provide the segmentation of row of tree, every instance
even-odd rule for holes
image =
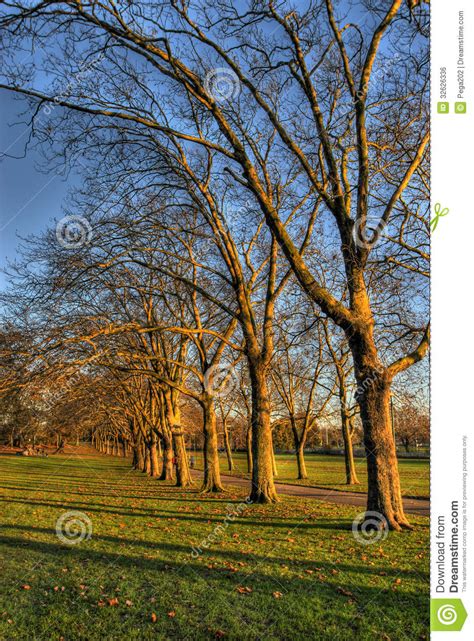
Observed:
[[[95,438],[128,433],[132,444],[142,439],[153,471],[158,438],[163,445],[163,476],[168,479],[174,458],[178,484],[190,484],[182,417],[183,398],[190,399],[201,408],[205,460],[204,491],[220,491],[216,406],[236,375],[246,397],[252,470],[251,501],[276,501],[271,418],[283,406],[293,432],[300,470],[304,474],[303,448],[309,430],[333,404],[336,393],[346,452],[350,452],[354,415],[359,412],[368,469],[368,510],[382,513],[393,530],[409,526],[403,508],[390,403],[393,382],[423,358],[428,350],[427,295],[429,236],[428,124],[428,16],[423,4],[395,0],[382,6],[367,0],[348,8],[327,0],[298,3],[253,0],[237,6],[231,0],[186,2],[13,2],[2,8],[0,20],[8,47],[1,86],[27,100],[35,139],[49,158],[79,170],[84,187],[71,196],[65,221],[55,230],[28,241],[12,273],[13,289],[5,298],[6,319],[32,347],[14,352],[26,361],[21,376],[55,372],[59,382],[78,370],[97,391],[93,395],[107,418]]]

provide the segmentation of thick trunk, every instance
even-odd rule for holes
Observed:
[[[226,421],[224,419],[223,426],[224,442],[227,460],[228,468],[229,471],[233,471],[234,468],[231,448],[229,434],[227,427]]]
[[[163,436],[163,457],[162,470],[160,475],[159,480],[173,480],[173,453],[172,440],[171,435],[165,433]]]
[[[151,471],[151,465],[150,448],[146,443],[144,446],[144,464],[143,469],[142,471],[147,474],[150,475]]]
[[[144,467],[144,453],[141,441],[140,441],[136,444],[135,449],[136,463],[135,468],[138,470],[142,471]]]
[[[270,406],[267,387],[265,370],[259,363],[248,360],[252,392],[252,453],[253,463],[250,499],[253,503],[268,503],[277,502],[278,498],[273,479],[273,453],[272,436],[270,422]]]
[[[127,443],[124,439],[122,442],[122,455],[124,458],[127,457]]]
[[[248,473],[252,475],[253,468],[252,445],[252,434],[251,425],[249,425],[247,429],[246,439],[246,443],[247,451],[246,450],[247,458],[247,465]]]
[[[203,449],[204,461],[204,478],[201,492],[220,492],[224,491],[221,481],[220,474],[218,450],[217,424],[213,398],[206,397],[201,404],[203,412],[203,423],[204,445]]]
[[[176,461],[176,486],[181,487],[187,487],[192,485],[192,479],[190,474],[185,445],[183,432],[175,427],[173,430],[173,442]]]
[[[357,477],[355,466],[353,451],[352,432],[349,418],[345,412],[341,412],[342,431],[344,446],[345,467],[346,475],[346,484],[351,485],[355,485],[360,483]]]
[[[404,512],[401,491],[396,449],[391,426],[390,409],[390,383],[382,368],[372,368],[371,370],[365,369],[364,376],[358,375],[358,389],[357,398],[359,403],[364,433],[364,442],[366,453],[368,477],[368,488],[367,511],[379,513],[387,521],[390,528],[398,531],[402,527],[410,527]]]
[[[158,451],[157,446],[156,437],[154,437],[150,445],[150,476],[155,477],[159,477],[159,470]]]
[[[135,446],[134,445],[132,452],[132,467],[135,469],[139,469],[139,465],[138,448]]]

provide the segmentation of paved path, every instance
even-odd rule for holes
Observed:
[[[279,483],[275,483],[276,488],[279,493],[285,495],[302,497],[348,505],[354,505],[364,507],[366,506],[366,493],[347,492],[318,487],[311,487]],[[423,516],[429,516],[430,512],[430,502],[426,499],[421,499],[405,498],[404,503],[405,511],[408,513]],[[220,475],[224,484],[229,484],[237,486],[248,487],[249,483],[248,479],[227,475]],[[194,469],[191,473],[195,476],[202,476],[202,472]]]

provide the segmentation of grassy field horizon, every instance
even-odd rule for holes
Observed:
[[[275,478],[275,483],[283,483],[308,486],[323,487],[328,489],[354,492],[367,493],[367,474],[365,458],[355,458],[355,466],[360,484],[350,486],[345,484],[345,477],[344,456],[306,453],[305,457],[308,479],[298,479],[296,458],[294,454],[278,453],[275,456],[278,474]],[[430,474],[429,459],[399,458],[399,466],[403,496],[429,499]],[[248,478],[246,452],[233,452],[234,470],[228,471],[227,459],[224,451],[219,453],[220,469],[222,474],[238,476],[244,478]],[[201,452],[188,452],[196,458],[196,469],[203,470],[203,460]]]

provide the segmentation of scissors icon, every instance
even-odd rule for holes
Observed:
[[[434,207],[434,211],[435,215],[430,222],[431,229],[432,233],[436,228],[438,224],[440,218],[445,216],[449,213],[449,209],[447,208],[441,208],[441,204],[440,203],[436,203]]]

